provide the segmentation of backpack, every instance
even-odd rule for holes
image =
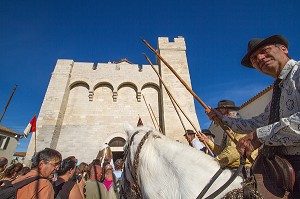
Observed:
[[[35,176],[21,181],[14,184],[10,183],[12,182],[7,180],[0,181],[0,198],[3,199],[15,199],[17,196],[17,190],[30,183],[41,178],[48,179],[40,176]]]
[[[55,194],[54,198],[57,199],[68,199],[69,197],[70,192],[76,183],[77,182],[75,182],[71,180],[68,181],[63,183],[62,183],[57,186],[53,185],[54,190]]]

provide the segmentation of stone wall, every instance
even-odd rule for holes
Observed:
[[[58,60],[51,78],[39,115],[37,123],[37,151],[46,147],[50,147],[58,150],[63,154],[63,158],[74,154],[81,161],[89,162],[97,156],[100,146],[115,137],[127,138],[123,130],[123,122],[127,122],[136,127],[139,115],[145,125],[154,126],[142,96],[143,94],[147,102],[151,107],[165,134],[174,139],[184,141],[183,130],[177,115],[171,106],[169,98],[162,89],[158,78],[152,68],[148,65],[139,66],[128,61],[124,60],[118,63],[100,63],[96,64],[92,63],[76,62],[72,60]],[[168,38],[159,38],[159,50],[174,66],[186,81],[190,84],[190,80],[185,50],[184,38],[175,38],[175,42],[168,42]],[[172,86],[172,90],[175,97],[183,108],[199,127],[192,96],[182,87],[180,82],[173,77],[165,66],[156,65],[155,67],[160,71],[167,84]],[[28,150],[26,159],[30,159],[34,151],[34,141],[32,137]]]

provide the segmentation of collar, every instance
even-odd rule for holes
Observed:
[[[290,72],[295,65],[296,63],[296,61],[292,59],[290,59],[284,67],[280,73],[278,77],[278,79],[285,79],[286,77]]]

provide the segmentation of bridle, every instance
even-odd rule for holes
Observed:
[[[142,198],[142,193],[140,187],[138,183],[138,173],[139,157],[142,147],[152,131],[153,130],[149,130],[143,137],[138,145],[136,152],[134,155],[133,165],[129,164],[131,163],[131,152],[130,147],[132,144],[134,140],[134,137],[141,131],[137,131],[131,136],[129,144],[126,147],[124,151],[124,155],[123,159],[124,163],[127,158],[127,164],[124,168],[124,176],[125,180],[127,180],[126,175],[125,168],[128,168],[130,174],[133,181],[134,182],[130,183],[130,189],[132,193],[134,193],[137,198]]]
[[[123,161],[127,160],[127,164],[124,168],[124,179],[128,181],[125,169],[128,168],[130,175],[133,180],[134,181],[130,183],[130,190],[136,197],[137,198],[142,198],[142,193],[140,187],[138,183],[138,173],[139,157],[142,147],[152,131],[153,130],[149,130],[143,137],[137,147],[136,152],[134,155],[133,165],[129,164],[131,163],[131,152],[130,147],[134,141],[134,137],[141,131],[136,131],[131,137],[128,145],[125,146]],[[214,198],[227,188],[234,180],[238,175],[245,164],[245,159],[243,158],[241,163],[239,167],[229,179],[227,182],[212,194],[206,198],[210,198],[208,199]],[[219,170],[213,177],[210,181],[204,188],[198,196],[197,199],[203,198],[203,197],[208,190],[224,169],[219,169]]]

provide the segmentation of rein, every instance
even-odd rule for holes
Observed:
[[[206,198],[207,199],[212,199],[219,195],[222,192],[232,183],[239,174],[244,166],[245,166],[246,160],[244,156],[242,156],[239,167],[238,168],[230,178],[218,189],[213,193]],[[220,168],[215,174],[210,181],[204,188],[198,196],[197,199],[201,199],[204,196],[211,186],[224,170],[225,169]]]
[[[138,183],[138,173],[139,157],[142,147],[152,131],[153,130],[150,130],[144,135],[137,147],[136,152],[134,156],[133,165],[133,171],[129,168],[131,167],[129,163],[130,161],[131,163],[130,152],[130,146],[132,145],[135,135],[136,135],[140,132],[139,131],[135,132],[132,136],[129,143],[126,148],[123,161],[124,160],[128,157],[127,165],[130,173],[133,180],[133,183],[130,184],[131,191],[135,193],[137,198],[142,198],[142,195],[140,187]]]
[[[225,169],[220,168],[214,175],[209,182],[203,189],[199,195],[198,195],[197,199],[201,199],[209,189],[211,186],[220,175],[224,170]]]
[[[130,164],[131,160],[130,152],[131,154],[130,146],[132,145],[134,138],[139,132],[139,131],[136,132],[131,136],[129,144],[126,146],[123,160],[127,159],[127,167],[131,176],[133,180],[133,181],[130,185],[131,192],[137,197],[135,198],[142,198],[142,193],[140,187],[138,183],[138,172],[139,158],[142,147],[152,131],[153,130],[149,130],[143,137],[137,147],[136,152],[134,155],[133,165]],[[245,161],[246,163],[245,157],[243,157],[242,156],[240,165],[238,168],[230,178],[220,187],[213,193],[207,197],[205,198],[208,199],[212,199],[219,195],[222,192],[232,183],[239,174],[241,171],[243,166],[245,166]],[[198,196],[197,199],[199,199],[203,198],[211,186],[224,170],[225,169],[219,169],[211,179],[210,181],[204,188]],[[126,180],[125,172],[124,172],[124,176]]]

